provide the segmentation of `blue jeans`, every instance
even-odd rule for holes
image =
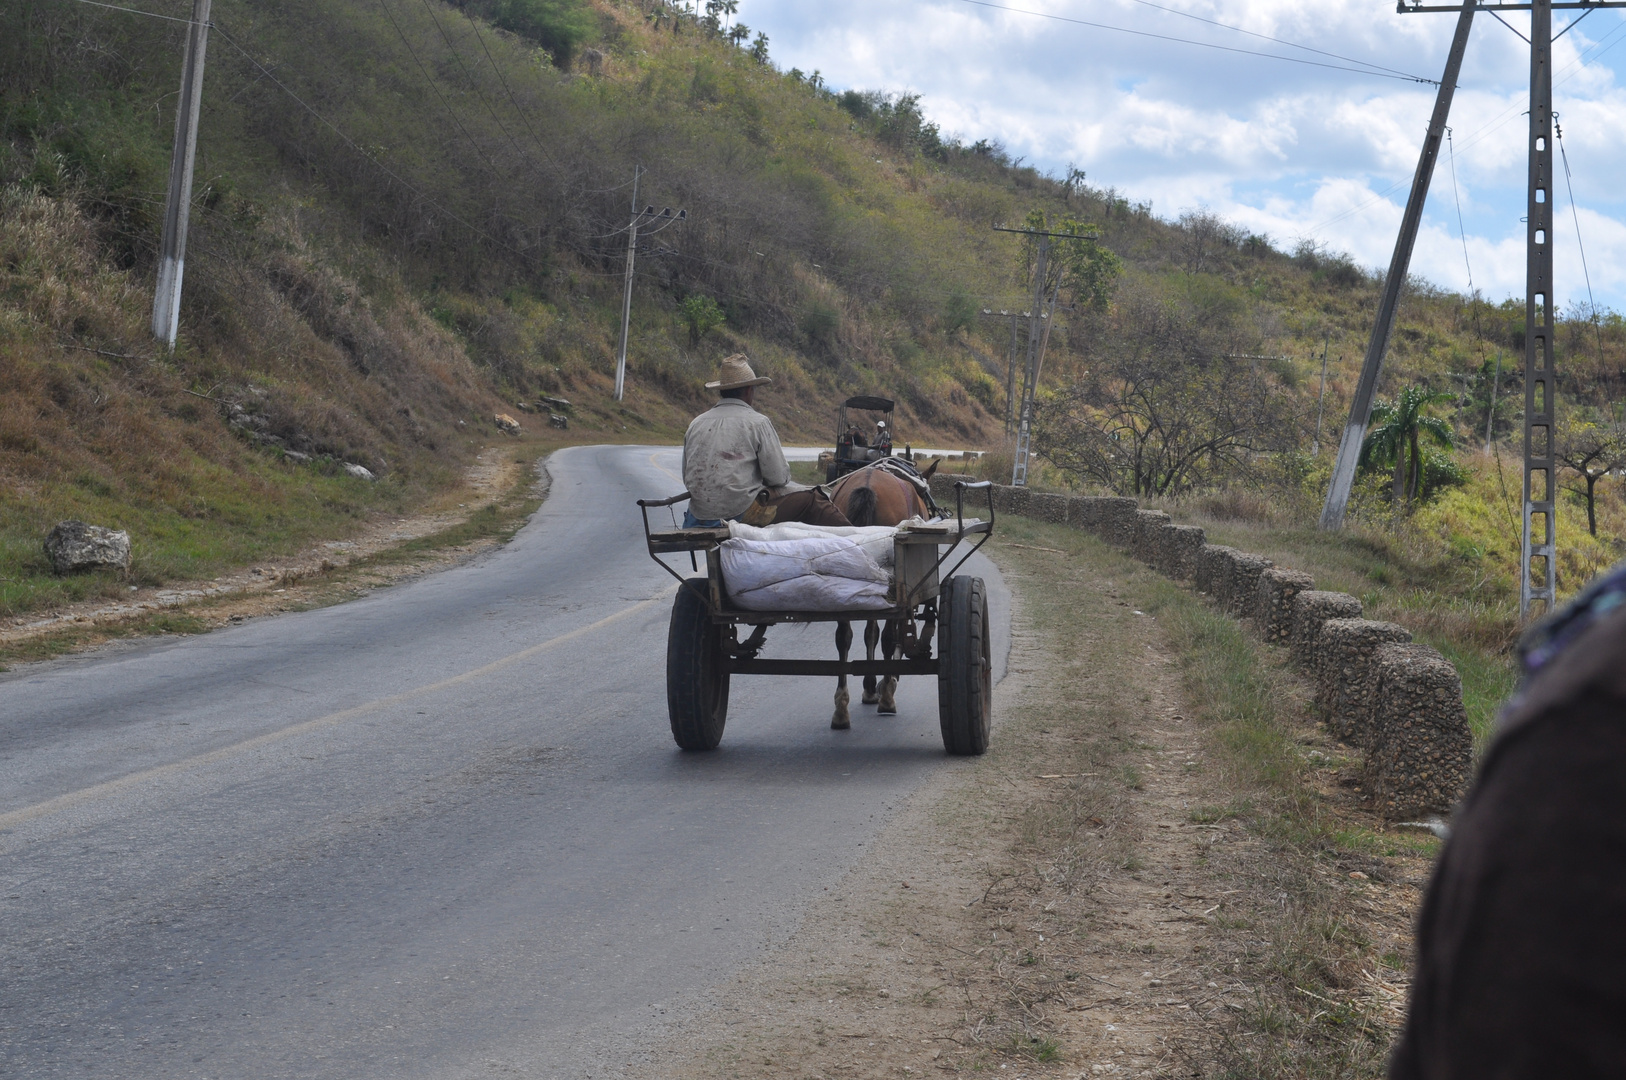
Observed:
[[[714,519],[704,520],[695,518],[691,510],[686,508],[682,527],[687,529],[701,527],[712,528],[723,527],[724,521]]]

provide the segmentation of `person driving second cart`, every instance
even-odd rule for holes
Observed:
[[[784,522],[845,526],[850,523],[822,491],[792,482],[780,441],[771,420],[753,408],[755,389],[772,381],[756,375],[744,354],[735,354],[722,361],[719,378],[704,385],[720,394],[718,403],[690,423],[685,436],[682,471],[691,499],[683,521],[686,528],[718,525],[727,520],[740,520],[755,525]]]

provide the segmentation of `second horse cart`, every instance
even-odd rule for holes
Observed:
[[[680,749],[695,751],[713,750],[721,741],[727,717],[732,675],[837,676],[844,691],[846,677],[936,676],[943,745],[949,754],[974,755],[985,752],[990,739],[992,678],[987,590],[982,578],[956,573],[993,533],[992,497],[988,498],[988,519],[967,519],[963,511],[966,491],[991,488],[989,483],[958,482],[954,517],[900,524],[892,538],[892,570],[884,609],[852,610],[748,610],[736,604],[723,573],[723,546],[731,537],[728,527],[652,529],[649,511],[686,502],[688,493],[661,500],[639,500],[649,553],[678,583],[670,621],[666,663],[667,696],[672,734]],[[769,629],[780,624],[837,623],[838,659],[788,659],[760,657]],[[877,659],[849,659],[852,622],[887,623],[894,654]],[[694,572],[704,559],[705,576],[685,576],[665,558],[686,555]],[[945,574],[943,568],[964,544],[965,549]]]

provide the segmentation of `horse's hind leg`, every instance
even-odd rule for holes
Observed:
[[[847,676],[844,670],[838,677],[838,685],[834,700],[835,707],[831,722],[832,729],[845,730],[851,728],[849,710],[850,696],[847,685]],[[836,635],[836,643],[840,660],[844,664],[848,659],[853,638],[853,632],[850,623],[844,621],[837,624]]]
[[[898,680],[897,675],[888,675],[881,681],[878,712],[882,714],[895,714],[897,710],[895,696]],[[885,659],[894,659],[896,654],[901,651],[900,628],[896,620],[889,620],[886,624],[882,637],[882,653]]]
[[[867,620],[864,638],[866,650],[866,659],[873,661],[876,656],[876,649],[881,637],[881,631],[876,620]],[[877,677],[872,674],[864,675],[862,703],[866,705],[875,705],[880,699],[877,692]]]

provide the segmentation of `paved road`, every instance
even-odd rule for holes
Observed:
[[[670,1021],[794,929],[803,907],[858,857],[900,799],[947,760],[936,728],[934,679],[905,679],[895,719],[857,708],[852,732],[827,730],[833,680],[737,678],[724,747],[704,756],[676,752],[665,721],[663,661],[671,582],[646,557],[631,499],[676,490],[677,451],[584,446],[554,456],[552,497],[512,543],[478,562],[346,604],[95,658],[35,666],[0,679],[0,1077],[370,1078],[613,1075]],[[826,627],[774,631],[775,655],[833,655]],[[990,564],[977,561],[993,595],[1001,668],[1008,645],[1008,596]]]

